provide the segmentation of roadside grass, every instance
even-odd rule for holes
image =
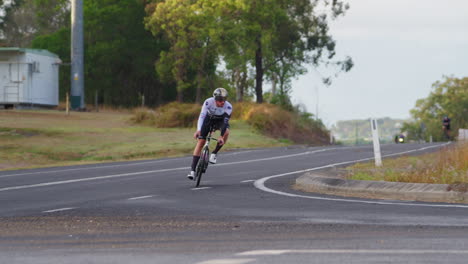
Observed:
[[[0,111],[0,170],[96,163],[103,162],[148,159],[166,157],[187,156],[191,155],[195,144],[193,137],[194,128],[158,128],[151,126],[136,124],[130,120],[135,115],[130,111],[72,112],[68,116],[62,111],[49,110],[47,111],[11,110]],[[259,134],[249,125],[244,121],[233,120],[231,124],[231,135],[224,151],[242,148],[252,148],[282,146],[291,145],[290,141],[276,140]]]
[[[468,143],[457,143],[444,148],[438,152],[415,156],[407,156],[391,159],[385,159],[383,162],[384,166],[381,168],[376,168],[373,163],[360,163],[350,166],[345,169],[347,179],[362,180],[401,182],[423,183],[440,184],[451,184],[468,183]]]
[[[285,142],[293,142],[297,144],[320,145],[328,145],[330,137],[328,132],[321,122],[312,119],[310,115],[297,111],[288,111],[276,105],[266,103],[262,104],[258,104],[249,102],[238,102],[233,105],[233,113],[230,123],[237,120],[243,121],[257,131],[264,135],[274,138],[280,139]],[[161,106],[156,109],[138,108],[134,110],[134,115],[130,120],[136,124],[152,126],[163,128],[184,127],[194,127],[198,119],[200,108],[200,104],[181,103],[174,102]]]

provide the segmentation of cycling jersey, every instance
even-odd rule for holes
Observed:
[[[443,119],[443,125],[446,129],[450,130],[450,120],[451,122],[450,118],[446,117]]]
[[[197,131],[207,130],[202,128],[208,126],[207,121],[210,116],[216,117],[215,118],[220,121],[219,129],[221,130],[221,136],[223,136],[226,130],[229,126],[229,120],[231,116],[232,112],[232,105],[226,100],[223,107],[217,107],[216,102],[214,98],[208,98],[203,104],[200,114],[197,126]],[[205,134],[201,136],[206,136]],[[204,134],[206,133],[201,133]]]

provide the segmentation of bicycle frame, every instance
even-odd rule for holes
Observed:
[[[209,163],[209,157],[210,153],[209,146],[211,140],[218,141],[217,139],[212,137],[212,133],[214,132],[213,126],[212,128],[211,126],[209,132],[206,138],[206,142],[202,148],[200,158],[197,165],[196,170],[196,187],[198,187],[200,183],[201,179],[203,173],[205,173]]]

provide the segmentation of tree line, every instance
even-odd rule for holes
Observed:
[[[434,141],[441,141],[446,140],[442,128],[442,121],[444,116],[448,116],[451,120],[451,124],[452,136],[456,136],[459,128],[468,129],[468,77],[459,78],[446,76],[440,81],[435,82],[432,87],[432,91],[427,98],[419,99],[416,103],[415,107],[410,111],[413,121],[407,122],[403,125],[402,131],[407,132],[409,139],[430,141],[431,136]]]
[[[329,23],[343,15],[350,6],[339,0],[112,0],[87,0],[83,2],[84,18],[85,64],[85,90],[87,104],[94,102],[93,94],[99,94],[99,103],[115,106],[131,107],[139,105],[143,96],[148,106],[156,106],[175,100],[182,102],[199,102],[209,95],[214,88],[222,86],[228,89],[232,101],[256,100],[259,104],[267,100],[285,106],[292,106],[289,97],[292,79],[307,72],[307,67],[327,66],[333,69],[334,74],[350,70],[353,65],[351,58],[336,59],[335,42],[329,31]],[[70,87],[70,2],[66,0],[15,0],[0,2],[0,8],[4,11],[0,21],[0,46],[46,49],[58,55],[64,63],[60,71],[60,96],[62,100]],[[271,84],[271,92],[265,93],[265,82]],[[327,77],[323,81],[328,84],[331,79]]]

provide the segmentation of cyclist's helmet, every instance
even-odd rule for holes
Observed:
[[[227,90],[223,88],[216,88],[213,93],[213,97],[218,101],[226,101],[228,94]]]

